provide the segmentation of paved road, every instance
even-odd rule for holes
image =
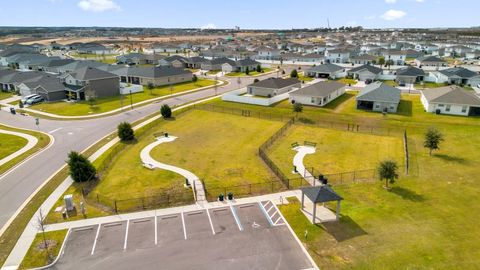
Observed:
[[[123,121],[134,122],[159,110],[160,106],[165,103],[171,106],[176,106],[215,95],[215,90],[212,88],[171,98],[136,109],[115,115],[97,119],[64,121],[41,119],[39,130],[51,134],[56,141],[50,148],[19,166],[7,174],[0,177],[0,229],[4,226],[13,215],[38,187],[64,165],[69,151],[82,151],[103,137],[115,131],[118,124]],[[1,111],[0,116],[0,123],[20,128],[36,129],[34,118],[11,114]],[[242,78],[240,85],[236,78],[221,78],[231,83],[217,88],[217,94],[224,93],[247,85],[253,82],[253,78]],[[269,77],[275,77],[277,73],[256,77],[262,79]]]

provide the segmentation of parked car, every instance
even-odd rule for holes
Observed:
[[[31,98],[27,100],[27,104],[30,105],[31,105],[43,102],[44,100],[45,99],[41,96],[38,96]]]
[[[37,96],[40,96],[37,94],[30,94],[32,95],[28,95],[24,97],[21,99],[22,103],[23,103],[25,104],[28,100]]]

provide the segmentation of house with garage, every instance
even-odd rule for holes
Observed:
[[[465,55],[465,59],[471,60],[476,59],[480,59],[480,50],[474,50],[476,51],[467,52]]]
[[[293,91],[289,93],[289,100],[292,104],[299,103],[305,105],[320,106],[324,106],[333,100],[344,94],[346,88],[345,84],[339,83],[335,81],[321,81],[304,87]]]
[[[35,94],[41,95],[45,101],[49,102],[62,100],[66,98],[66,86],[62,83],[61,79],[54,75],[45,73],[45,75],[34,81],[27,81],[19,84],[18,88],[21,95],[24,96]]]
[[[235,72],[246,72],[247,68],[250,71],[255,71],[258,65],[261,65],[261,63],[257,61],[248,58],[246,59],[239,60],[234,62],[234,64],[228,63],[223,64],[222,67],[222,71],[226,73]]]
[[[400,102],[401,90],[397,88],[388,85],[381,82],[375,82],[368,85],[360,91],[356,98],[356,108],[360,110],[364,110],[377,112],[381,112],[396,113]]]
[[[97,68],[108,65],[97,61],[85,60],[76,60],[74,61],[69,63],[61,66],[58,66],[55,68],[57,73],[63,74],[71,72],[75,72],[75,71],[85,67],[87,67]]]
[[[195,69],[199,69],[201,68],[201,64],[209,61],[209,60],[202,57],[201,57],[195,56],[197,57],[193,57],[187,58],[187,68]]]
[[[218,71],[222,70],[222,65],[228,63],[232,65],[232,66],[235,65],[235,61],[232,60],[225,57],[220,57],[222,58],[217,58],[201,63],[201,69],[204,70],[214,71]]]
[[[67,74],[63,77],[67,89],[67,96],[76,100],[85,100],[91,98],[99,98],[119,95],[120,83],[119,76],[115,74],[106,71],[91,67],[83,67]]]
[[[174,55],[162,59],[158,61],[158,64],[161,66],[170,66],[176,68],[185,68],[187,67],[188,59],[184,57],[178,55]]]
[[[353,79],[357,79],[361,81],[371,80],[372,81],[377,80],[382,73],[383,71],[382,69],[369,64],[365,64],[365,65],[360,66],[352,69],[348,71],[347,72],[348,75],[352,76]]]
[[[293,90],[301,87],[301,83],[298,79],[294,78],[282,79],[284,78],[269,78],[264,80],[251,84],[247,86],[247,93],[254,96],[273,97],[282,94],[286,93]]]
[[[328,63],[348,63],[348,62],[350,59],[351,51],[346,49],[335,49],[331,50],[327,50],[325,53],[325,61]]]
[[[435,83],[444,83],[462,85],[476,86],[476,85],[480,84],[480,74],[478,73],[462,67],[455,67],[451,68],[437,71],[429,73],[435,78]]]
[[[77,53],[82,54],[93,54],[97,55],[114,54],[115,50],[112,48],[107,47],[101,44],[95,43],[83,43],[85,44],[80,44],[76,47]]]
[[[116,57],[116,63],[118,64],[135,65],[139,65],[146,64],[147,60],[146,59],[146,55],[139,53],[130,53],[128,54],[120,55]]]
[[[423,81],[426,75],[424,70],[416,67],[409,66],[397,70],[396,74],[396,78],[395,81],[401,86],[407,86],[407,87],[411,86],[416,83],[419,83]]]
[[[406,56],[406,52],[401,50],[383,50],[380,54],[385,58],[385,62],[386,64],[389,60],[390,61],[394,64],[392,65],[403,65],[405,64]]]
[[[279,59],[281,51],[278,49],[265,46],[261,46],[254,50],[258,53],[257,54],[255,57],[255,59],[266,60],[274,60]]]
[[[415,59],[415,64],[420,67],[425,66],[433,66],[440,67],[447,66],[447,63],[442,59],[437,56],[433,56],[431,55],[429,56],[425,56]]]
[[[377,61],[377,57],[372,55],[366,54],[361,54],[363,55],[354,56],[350,58],[350,62],[353,64],[358,65],[368,65],[373,64]]]
[[[329,63],[316,66],[311,67],[305,70],[305,75],[310,77],[321,78],[329,78],[333,79],[345,77],[346,75],[345,68],[342,67],[334,64]]]
[[[467,116],[480,116],[480,98],[473,93],[458,86],[448,86],[432,89],[426,89],[421,92],[421,102],[425,110],[425,111],[438,114],[443,114]]]
[[[111,72],[119,76],[122,83],[127,83],[139,85],[147,85],[151,83],[155,86],[173,85],[174,84],[192,81],[193,77],[193,73],[190,71],[183,68],[178,68],[165,66],[145,67],[134,67],[136,66],[123,69],[112,70]]]

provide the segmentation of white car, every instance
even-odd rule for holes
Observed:
[[[32,95],[28,95],[22,98],[21,100],[24,105],[28,100],[37,96],[40,96],[37,94],[30,94]]]

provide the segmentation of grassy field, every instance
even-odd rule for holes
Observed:
[[[354,79],[342,78],[335,80],[340,83],[342,83],[346,85],[354,85],[358,82]]]
[[[130,95],[125,95],[121,100],[122,96],[103,98],[96,99],[96,100],[93,106],[87,101],[73,102],[65,102],[43,103],[29,107],[32,109],[65,116],[79,116],[102,113],[108,112],[130,104]],[[151,90],[146,87],[144,88],[144,92],[131,94],[133,104],[144,101],[172,94],[179,93],[203,87],[211,86],[215,84],[214,80],[200,79],[196,82],[190,82],[173,85],[171,91],[170,86],[157,87]]]
[[[307,167],[313,167],[318,170],[323,174],[333,174],[358,170],[367,170],[376,168],[378,162],[384,159],[389,158],[397,161],[401,167],[403,164],[403,143],[400,136],[395,137],[358,133],[300,125],[294,125],[285,136],[278,140],[269,150],[269,156],[283,171],[287,175],[291,175],[293,158],[296,152],[291,149],[291,144],[297,142],[301,144],[305,141],[317,142],[316,153],[306,156],[304,162]]]
[[[116,63],[116,57],[120,54],[107,54],[103,55],[91,54],[83,54],[73,53],[69,55],[75,58],[79,58],[87,60],[94,60],[107,64],[111,64]]]
[[[13,95],[13,93],[9,92],[0,91],[0,100],[6,99],[12,97]]]
[[[25,138],[13,135],[0,133],[0,160],[14,153],[22,148],[26,145],[28,141]]]
[[[309,82],[314,80],[314,78],[306,76],[302,75],[304,74],[299,74],[298,77],[299,80],[305,82]]]
[[[436,88],[446,86],[449,84],[442,83],[424,82],[422,83],[424,84],[418,83],[416,83],[415,86],[416,89],[423,89]]]
[[[51,139],[45,134],[33,131],[11,128],[6,126],[0,125],[0,129],[5,130],[19,132],[35,136],[38,140],[37,144],[31,149],[19,156],[2,165],[0,168],[0,175],[16,165],[26,158],[40,150],[48,145]],[[26,139],[20,137],[12,136],[16,138],[11,138],[6,142],[2,141],[2,136],[6,134],[0,134],[0,159],[5,155],[9,155],[15,151],[21,148],[27,143]]]
[[[45,266],[49,264],[47,253],[44,247],[43,234],[37,234],[34,240],[22,262],[19,269],[30,269]],[[61,230],[59,231],[53,231],[45,233],[45,238],[49,246],[50,255],[54,258],[59,254],[61,247],[67,233],[67,230]]]

